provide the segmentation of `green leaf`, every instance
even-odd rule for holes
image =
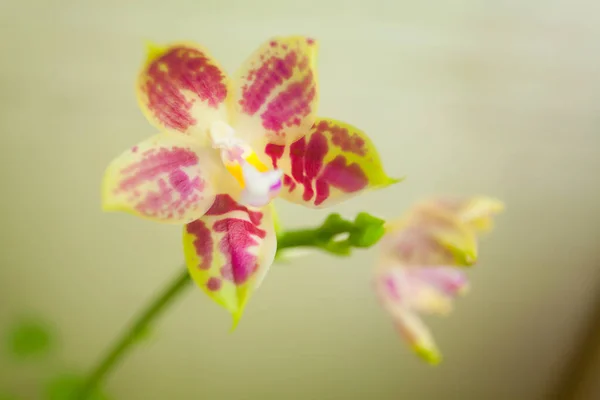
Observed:
[[[48,382],[45,389],[45,395],[44,400],[76,400],[76,396],[84,383],[84,378],[77,374],[69,373],[66,373],[59,375]],[[95,389],[90,391],[85,400],[109,400],[109,397],[99,389]]]
[[[35,357],[43,356],[50,352],[55,343],[48,324],[39,319],[27,318],[16,323],[13,327],[9,329],[8,338],[8,347],[9,351],[14,357],[23,359]]]

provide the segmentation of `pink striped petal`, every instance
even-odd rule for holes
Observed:
[[[276,37],[264,43],[242,66],[236,75],[234,110],[232,117],[235,129],[250,142],[266,136],[270,142],[282,144],[291,143],[303,135],[313,124],[318,103],[318,94],[316,68],[317,45],[314,40],[300,36]]]
[[[215,196],[212,180],[215,169],[209,152],[190,138],[180,134],[158,134],[134,146],[112,161],[105,172],[102,191],[103,196],[102,200],[104,211],[125,211],[141,217],[167,223],[183,224],[194,220],[203,215],[213,202]]]
[[[234,326],[237,324],[251,295],[265,275],[273,262],[277,245],[270,205],[261,209],[254,209],[241,205],[226,194],[219,194],[205,216],[186,225],[183,237],[184,249],[188,270],[197,284],[209,297],[229,311],[234,319]]]
[[[149,45],[147,60],[139,74],[137,84],[137,95],[140,106],[147,118],[158,128],[196,135],[200,139],[205,139],[206,132],[214,121],[226,121],[227,116],[226,103],[229,93],[229,81],[227,75],[217,61],[211,57],[207,50],[196,44],[183,42],[161,46],[153,44]]]

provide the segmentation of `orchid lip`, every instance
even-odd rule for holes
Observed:
[[[277,191],[281,189],[282,185],[282,181],[280,178],[276,183],[271,186],[270,189],[272,191]]]
[[[282,179],[283,171],[276,169],[271,169],[264,165],[248,143],[241,138],[236,136],[234,129],[226,123],[221,121],[216,121],[211,126],[209,134],[212,142],[212,147],[221,151],[221,159],[225,168],[236,178],[243,189],[241,200],[243,204],[255,207],[261,207],[267,205],[279,192],[283,185]]]

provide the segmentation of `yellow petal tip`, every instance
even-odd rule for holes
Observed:
[[[467,251],[463,253],[463,262],[464,266],[473,266],[477,261],[477,251]]]
[[[146,49],[146,56],[148,61],[153,60],[159,57],[164,52],[165,48],[165,47],[148,40],[144,40],[144,44]]]
[[[387,187],[401,182],[405,180],[407,178],[405,177],[397,178],[393,178],[388,176],[384,176],[380,181],[378,178],[378,181],[371,184],[372,185],[371,187],[375,189],[382,189]]]
[[[238,326],[242,316],[243,312],[242,310],[239,310],[235,312],[232,312],[232,325],[230,331],[230,333],[233,333],[236,329]]]
[[[473,267],[477,263],[478,257],[478,252],[476,246],[469,248],[463,248],[456,246],[452,244],[446,244],[446,248],[453,254],[454,260],[457,267]]]
[[[402,176],[404,177],[397,178],[387,177],[387,179],[386,186],[387,186],[398,183],[403,182],[406,178],[406,176]]]
[[[429,364],[433,366],[439,365],[442,360],[442,355],[437,349],[433,348],[428,348],[423,346],[415,345],[413,349],[419,357],[425,361]]]
[[[496,198],[482,196],[478,196],[473,199],[474,205],[488,210],[489,213],[495,214],[503,212],[505,209],[505,204],[500,200]]]
[[[505,211],[505,204],[501,201],[495,198],[480,196],[476,196],[469,201],[462,213],[462,219],[472,227],[478,233],[486,233],[492,230],[494,224],[493,217]]]

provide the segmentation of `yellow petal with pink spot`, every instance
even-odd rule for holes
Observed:
[[[373,143],[365,133],[357,128],[337,120],[322,118],[318,118],[306,135],[290,145],[281,145],[269,143],[262,146],[265,162],[270,162],[272,166],[284,170],[284,184],[280,196],[289,201],[314,208],[328,207],[348,199],[368,189],[382,188],[399,181],[390,177],[385,173],[378,153]]]

